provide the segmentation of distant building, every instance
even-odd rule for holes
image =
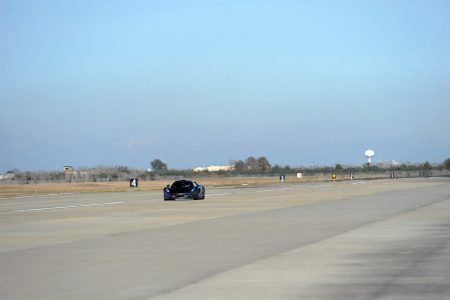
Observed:
[[[64,165],[64,170],[65,178],[66,182],[72,182],[72,181],[76,175],[76,174],[73,167],[68,165],[66,165],[65,167]]]
[[[388,168],[396,167],[400,166],[400,163],[395,160],[388,160],[390,161],[386,161],[380,162],[377,164],[379,168],[385,169]]]
[[[0,174],[0,180],[15,180],[16,178],[16,176],[15,171],[7,171],[6,174]]]
[[[74,170],[75,169],[71,166],[66,165],[68,166],[64,166],[64,172],[67,173],[72,173]]]
[[[202,172],[206,171],[210,172],[227,171],[232,171],[234,170],[234,166],[220,166],[210,165],[212,166],[204,167],[197,167],[192,170],[195,172]]]

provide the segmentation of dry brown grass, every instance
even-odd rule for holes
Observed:
[[[48,194],[71,193],[96,192],[113,192],[126,191],[130,190],[128,181],[123,181],[119,182],[106,182],[96,183],[92,182],[82,183],[56,183],[0,184],[0,198],[6,198],[30,195],[43,195]],[[242,186],[246,185],[250,186],[267,185],[279,183],[279,178],[275,176],[271,177],[244,177],[219,177],[197,178],[189,178],[209,187],[232,186]],[[144,181],[141,180],[137,189],[141,191],[158,190],[163,189],[167,184],[171,184],[174,180],[166,180]],[[286,183],[315,182],[330,180],[330,175],[324,175],[322,176],[306,176],[300,179],[293,176],[286,176]],[[337,178],[339,180],[346,179],[348,175],[342,175]]]

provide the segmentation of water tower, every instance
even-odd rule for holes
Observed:
[[[375,152],[373,150],[369,149],[365,151],[364,155],[367,157],[368,161],[368,165],[370,166],[372,159],[372,158],[375,154]]]

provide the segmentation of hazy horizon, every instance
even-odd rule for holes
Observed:
[[[386,161],[439,163],[450,157],[450,4],[446,1],[192,1],[16,1],[0,0],[0,173],[15,168],[22,170],[54,170],[63,166],[90,167],[101,165],[124,165],[145,170],[155,158],[163,159],[171,168],[184,169],[208,165],[224,165],[233,160],[243,160],[250,156],[266,156],[272,164],[298,166],[348,164],[356,165],[365,163],[364,150],[375,149],[374,162]]]
[[[23,172],[40,172],[38,171],[51,172],[55,171],[64,172],[64,167],[69,166],[74,168],[74,170],[79,170],[103,168],[127,167],[138,170],[151,170],[150,161],[148,165],[140,166],[133,166],[116,163],[110,164],[84,165],[75,165],[71,164],[57,165],[53,168],[41,169],[32,169],[34,168],[23,169],[15,168],[0,170],[0,174],[9,171],[17,170]],[[335,167],[338,164],[345,168],[352,168],[365,167],[367,164],[367,158],[361,160],[361,162],[355,163],[344,163],[338,162],[330,164],[300,164],[296,165],[286,164],[281,164],[275,161],[269,161],[269,162],[273,168],[276,164],[280,167],[285,167],[287,166],[293,169],[299,169]],[[443,165],[444,161],[437,161],[435,162],[427,160],[414,162],[415,161],[401,161],[391,160],[385,161],[373,159],[371,165],[374,166],[383,166],[381,165],[390,166],[413,165],[421,165],[428,162],[433,166]],[[174,167],[168,164],[168,170],[192,170],[197,167],[222,166],[234,165],[235,161],[241,160],[245,162],[248,157],[240,159],[232,160],[222,164],[210,164],[182,167]]]

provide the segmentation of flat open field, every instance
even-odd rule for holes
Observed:
[[[65,183],[11,184],[0,184],[0,198],[12,197],[30,195],[39,195],[65,193],[105,192],[117,192],[130,190],[128,181],[118,181],[116,182],[102,182],[72,183]],[[226,186],[257,185],[273,184],[279,182],[279,177],[220,177],[214,178],[193,178],[207,187]],[[162,190],[167,184],[171,184],[175,179],[169,179],[171,180],[139,181],[139,187],[135,190],[140,191]],[[320,181],[326,180],[316,176],[300,180],[293,177],[288,177],[286,183]]]
[[[208,187],[206,200],[162,201],[162,191],[66,194],[0,199],[0,299],[259,299],[450,299],[450,180],[446,178],[354,181],[285,184],[276,183],[243,188],[231,187]]]
[[[97,182],[75,183],[53,183],[5,184],[0,184],[0,198],[34,195],[56,194],[69,193],[104,192],[121,192],[130,190],[128,181],[117,181],[112,182]],[[275,184],[279,183],[279,177],[274,176],[270,177],[252,177],[245,176],[241,177],[217,177],[191,178],[206,186],[207,188],[225,186],[254,186],[271,184]],[[135,190],[140,191],[162,190],[167,184],[171,184],[175,179],[148,181],[139,180],[139,187]],[[330,181],[332,175],[325,175],[321,176],[306,176],[300,179],[293,176],[287,176],[285,183],[294,183],[317,182]],[[371,178],[377,178],[387,176],[386,174],[374,174],[372,175],[364,175],[364,179]],[[337,180],[348,180],[348,174],[343,175],[338,175]]]

